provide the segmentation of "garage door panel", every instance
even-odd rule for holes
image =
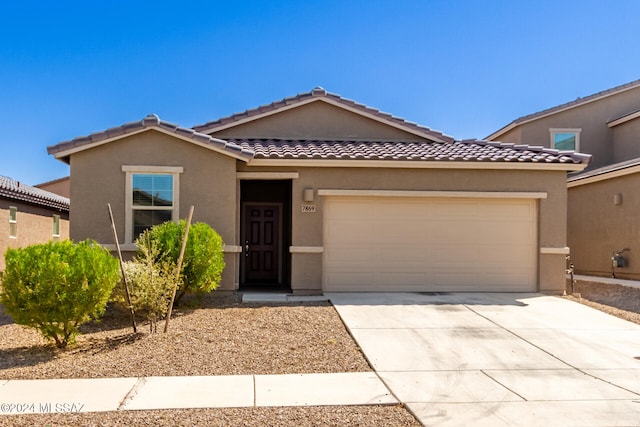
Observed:
[[[536,266],[537,228],[536,205],[535,200],[473,199],[431,199],[380,197],[330,198],[325,199],[324,290],[407,290],[530,291],[536,289]]]

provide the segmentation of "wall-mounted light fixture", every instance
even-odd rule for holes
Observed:
[[[613,196],[613,204],[617,206],[622,204],[622,194],[620,193],[615,193]]]
[[[314,189],[312,188],[305,188],[303,191],[303,201],[306,202],[313,202],[314,200]]]

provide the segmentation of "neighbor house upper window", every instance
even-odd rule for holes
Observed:
[[[581,129],[550,129],[551,137],[551,147],[555,149],[562,150],[566,150],[579,151],[580,135]]]
[[[9,207],[9,237],[12,238],[16,238],[17,236],[17,208],[15,207]]]
[[[155,225],[170,221],[177,221],[179,209],[178,203],[179,175],[182,171],[182,167],[129,166],[128,166],[122,166],[123,170],[126,174],[126,222],[125,239],[126,243],[133,243],[143,231]]]

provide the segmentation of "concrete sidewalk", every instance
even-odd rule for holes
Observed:
[[[404,403],[424,425],[450,426],[529,426],[533,425],[582,426],[640,426],[640,326],[565,299],[537,294],[358,294],[329,294],[341,317],[373,367],[397,398]]]
[[[155,409],[273,406],[309,406],[393,404],[398,402],[374,372],[349,373],[272,375],[208,376],[76,379],[30,380],[0,380],[0,415],[65,412],[88,412]]]

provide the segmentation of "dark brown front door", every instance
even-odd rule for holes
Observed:
[[[281,204],[249,203],[245,203],[243,207],[244,229],[243,250],[243,258],[244,262],[243,273],[245,284],[264,283],[275,284],[281,281],[280,245],[281,241],[280,212]]]

